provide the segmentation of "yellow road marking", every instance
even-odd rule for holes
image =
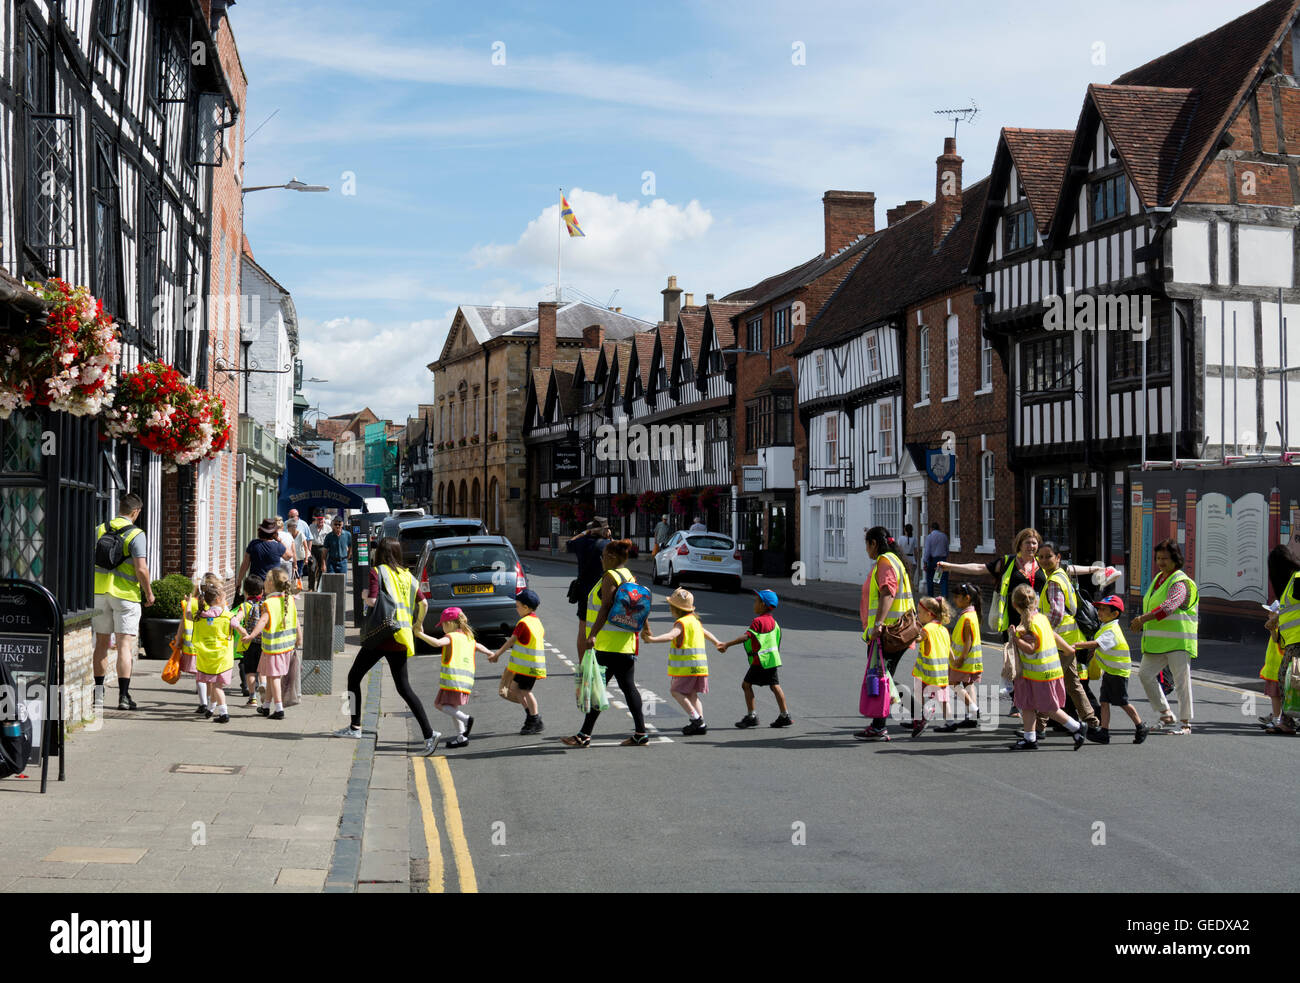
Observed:
[[[428,893],[442,893],[444,889],[444,878],[441,846],[426,768],[426,758],[418,758],[413,761],[417,795],[420,806],[427,850],[429,870],[426,888]]]
[[[444,813],[449,840],[458,870],[461,893],[477,893],[477,883],[473,865],[464,831],[457,794],[446,758],[436,757],[430,759],[442,790]]]

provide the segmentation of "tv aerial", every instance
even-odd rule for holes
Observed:
[[[981,111],[973,98],[969,107],[958,109],[935,110],[935,115],[942,115],[952,118],[954,122],[954,138],[956,140],[958,124],[963,123],[973,123]]]

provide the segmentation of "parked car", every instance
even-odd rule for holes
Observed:
[[[485,525],[480,519],[442,516],[424,516],[400,518],[390,517],[383,522],[382,537],[397,539],[401,545],[403,561],[408,567],[413,567],[417,561],[426,541],[452,537],[469,537],[489,534]]]
[[[457,606],[464,611],[476,635],[487,644],[500,644],[514,629],[518,619],[514,601],[515,594],[527,586],[526,572],[511,542],[504,536],[471,535],[433,540],[431,554],[423,571],[411,570],[420,580],[420,594],[429,603],[423,627],[426,633],[435,637],[443,634],[438,624],[441,614],[446,607]],[[427,537],[420,540],[415,555],[408,560],[404,542],[404,560],[410,565],[418,564]]]
[[[741,554],[730,535],[715,532],[693,533],[679,531],[673,535],[665,546],[654,557],[654,582],[659,585],[666,581],[675,588],[681,581],[704,582],[716,587],[721,586],[733,591],[741,590],[742,578]]]

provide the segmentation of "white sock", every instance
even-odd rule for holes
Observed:
[[[276,712],[282,712],[284,708],[282,701],[275,701],[274,707]]]
[[[1076,733],[1083,727],[1082,723],[1072,718],[1067,717],[1066,727],[1071,734]]]
[[[1037,737],[1037,733],[1035,729],[1031,729],[1023,732],[1024,739],[1029,743],[1036,743]]]
[[[209,701],[207,697],[207,692],[205,684],[196,680],[196,688],[200,704],[206,707],[209,706]]]
[[[467,724],[470,716],[463,711],[455,708],[453,715],[458,722],[462,724]]]
[[[453,719],[457,727],[457,734],[461,736],[464,732],[465,725],[468,720],[468,716],[461,712],[458,707],[446,705],[441,705],[437,708]]]

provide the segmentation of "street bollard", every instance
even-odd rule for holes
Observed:
[[[335,595],[323,592],[304,592],[303,647],[300,691],[305,695],[328,695],[332,693],[332,671]]]
[[[345,642],[346,624],[346,575],[341,573],[335,573],[322,575],[320,589],[325,593],[335,595],[334,614],[333,645],[333,653],[343,652]]]

